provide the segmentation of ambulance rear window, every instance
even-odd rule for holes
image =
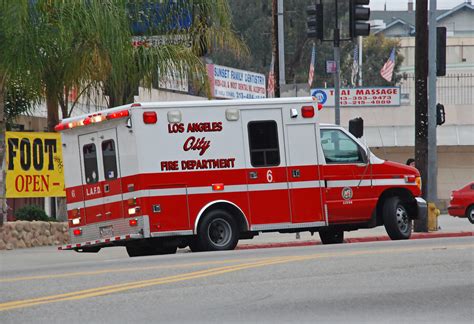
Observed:
[[[254,121],[248,123],[248,130],[250,153],[251,163],[253,167],[272,166],[276,166],[280,164],[280,157],[277,124],[275,121]]]
[[[115,144],[114,140],[105,140],[107,141],[103,141],[101,145],[102,147],[103,164],[105,179],[107,180],[116,179],[117,177],[117,172],[116,153]]]
[[[98,182],[98,175],[97,156],[96,147],[94,143],[90,143],[92,144],[87,144],[83,146],[84,170],[85,168],[85,180],[87,184],[96,183]]]

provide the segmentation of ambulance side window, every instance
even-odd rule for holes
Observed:
[[[340,130],[336,129],[321,129],[321,141],[324,154],[327,164],[336,163],[365,163],[364,159],[364,155],[361,148],[346,134]]]
[[[254,121],[248,123],[248,132],[251,164],[255,167],[272,166],[276,166],[280,164],[280,158],[277,123],[274,121]]]
[[[98,175],[97,156],[96,147],[94,143],[90,143],[92,144],[87,144],[83,146],[84,167],[85,171],[85,180],[87,184],[96,183],[98,182]]]
[[[115,144],[114,140],[105,140],[107,141],[103,141],[101,145],[102,147],[103,164],[105,179],[107,180],[116,179],[117,177],[117,172],[116,153]]]

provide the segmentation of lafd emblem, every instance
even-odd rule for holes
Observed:
[[[342,198],[345,200],[350,200],[353,196],[353,192],[351,188],[349,187],[344,187],[342,190]]]

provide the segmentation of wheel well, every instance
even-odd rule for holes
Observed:
[[[471,204],[467,206],[465,212],[465,216],[468,217],[468,213],[470,208],[474,207],[474,204]]]
[[[245,232],[249,229],[247,220],[242,210],[232,203],[224,201],[219,201],[221,202],[216,202],[211,205],[204,207],[201,211],[196,219],[197,223],[195,227],[195,231],[197,232],[197,229],[201,222],[201,217],[207,213],[214,210],[224,210],[231,214],[237,222],[238,227],[240,232]]]
[[[402,201],[407,203],[406,207],[409,214],[415,216],[417,212],[415,201],[413,194],[407,189],[403,188],[392,188],[384,191],[379,198],[377,203],[376,210],[376,219],[377,225],[383,225],[383,206],[386,200],[392,197],[399,197]]]

